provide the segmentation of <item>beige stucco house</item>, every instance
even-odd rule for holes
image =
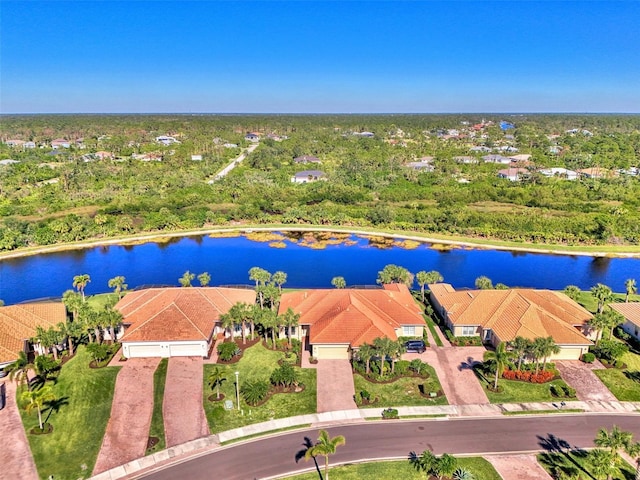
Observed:
[[[621,314],[625,317],[625,321],[621,326],[624,331],[638,340],[640,340],[640,302],[630,302],[626,303],[613,303],[609,304],[609,307]]]

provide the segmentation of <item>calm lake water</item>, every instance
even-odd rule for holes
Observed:
[[[250,284],[247,271],[257,265],[271,272],[282,270],[288,274],[287,287],[331,287],[330,280],[336,276],[344,276],[348,285],[375,285],[378,271],[388,264],[402,265],[412,272],[438,270],[447,282],[458,288],[473,287],[475,279],[481,275],[510,286],[557,289],[573,284],[587,290],[597,283],[607,284],[615,291],[624,291],[624,281],[629,278],[640,280],[640,259],[620,258],[598,258],[484,250],[453,249],[448,251],[435,250],[425,243],[414,249],[396,247],[380,248],[367,239],[351,236],[351,244],[328,245],[324,250],[301,246],[294,240],[284,239],[285,248],[275,248],[264,242],[256,242],[243,237],[229,238],[214,238],[199,236],[180,238],[165,244],[148,243],[134,246],[110,246],[34,256],[0,261],[0,298],[9,304],[45,297],[60,297],[65,290],[72,288],[73,275],[88,273],[92,280],[86,289],[88,295],[110,291],[107,285],[109,279],[118,275],[124,275],[129,288],[152,284],[179,285],[178,279],[187,270],[197,274],[206,271],[212,276],[211,285]]]

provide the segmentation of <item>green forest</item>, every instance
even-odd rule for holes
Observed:
[[[148,232],[163,232],[243,225],[311,225],[360,227],[528,243],[578,246],[597,245],[632,245],[640,243],[640,165],[640,116],[628,115],[264,115],[260,116],[238,115],[59,115],[19,116],[3,115],[0,128],[0,251]],[[251,143],[244,136],[251,131],[261,138],[256,149],[227,176],[216,180],[216,175]],[[581,174],[576,180],[541,174],[541,170],[554,167],[577,171],[588,168],[599,172],[595,179]],[[291,182],[294,174],[304,170],[320,170],[327,176],[321,181],[299,184]],[[520,156],[512,165],[485,162],[483,155]],[[504,168],[521,168],[518,182],[497,176]],[[322,163],[302,164],[293,160],[304,155],[316,157]],[[51,148],[54,139],[67,139],[69,148]],[[178,141],[166,146],[155,139],[165,134]],[[428,168],[409,165],[422,159]],[[21,142],[34,142],[29,149]]]

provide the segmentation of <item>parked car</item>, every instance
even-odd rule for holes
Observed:
[[[405,347],[407,352],[413,352],[422,353],[426,351],[426,345],[424,341],[420,340],[410,340],[406,342],[405,343]]]

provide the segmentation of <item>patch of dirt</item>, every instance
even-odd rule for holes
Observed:
[[[222,393],[221,393],[219,398],[218,399],[217,394],[214,393],[208,397],[208,400],[211,402],[220,402],[224,400],[225,399],[225,395]]]
[[[49,434],[53,432],[53,426],[49,423],[45,423],[43,426],[43,430],[40,430],[39,426],[30,429],[29,433],[33,435],[45,435]]]
[[[149,450],[156,446],[159,442],[160,441],[158,437],[152,437],[149,437],[147,443],[147,450]]]

